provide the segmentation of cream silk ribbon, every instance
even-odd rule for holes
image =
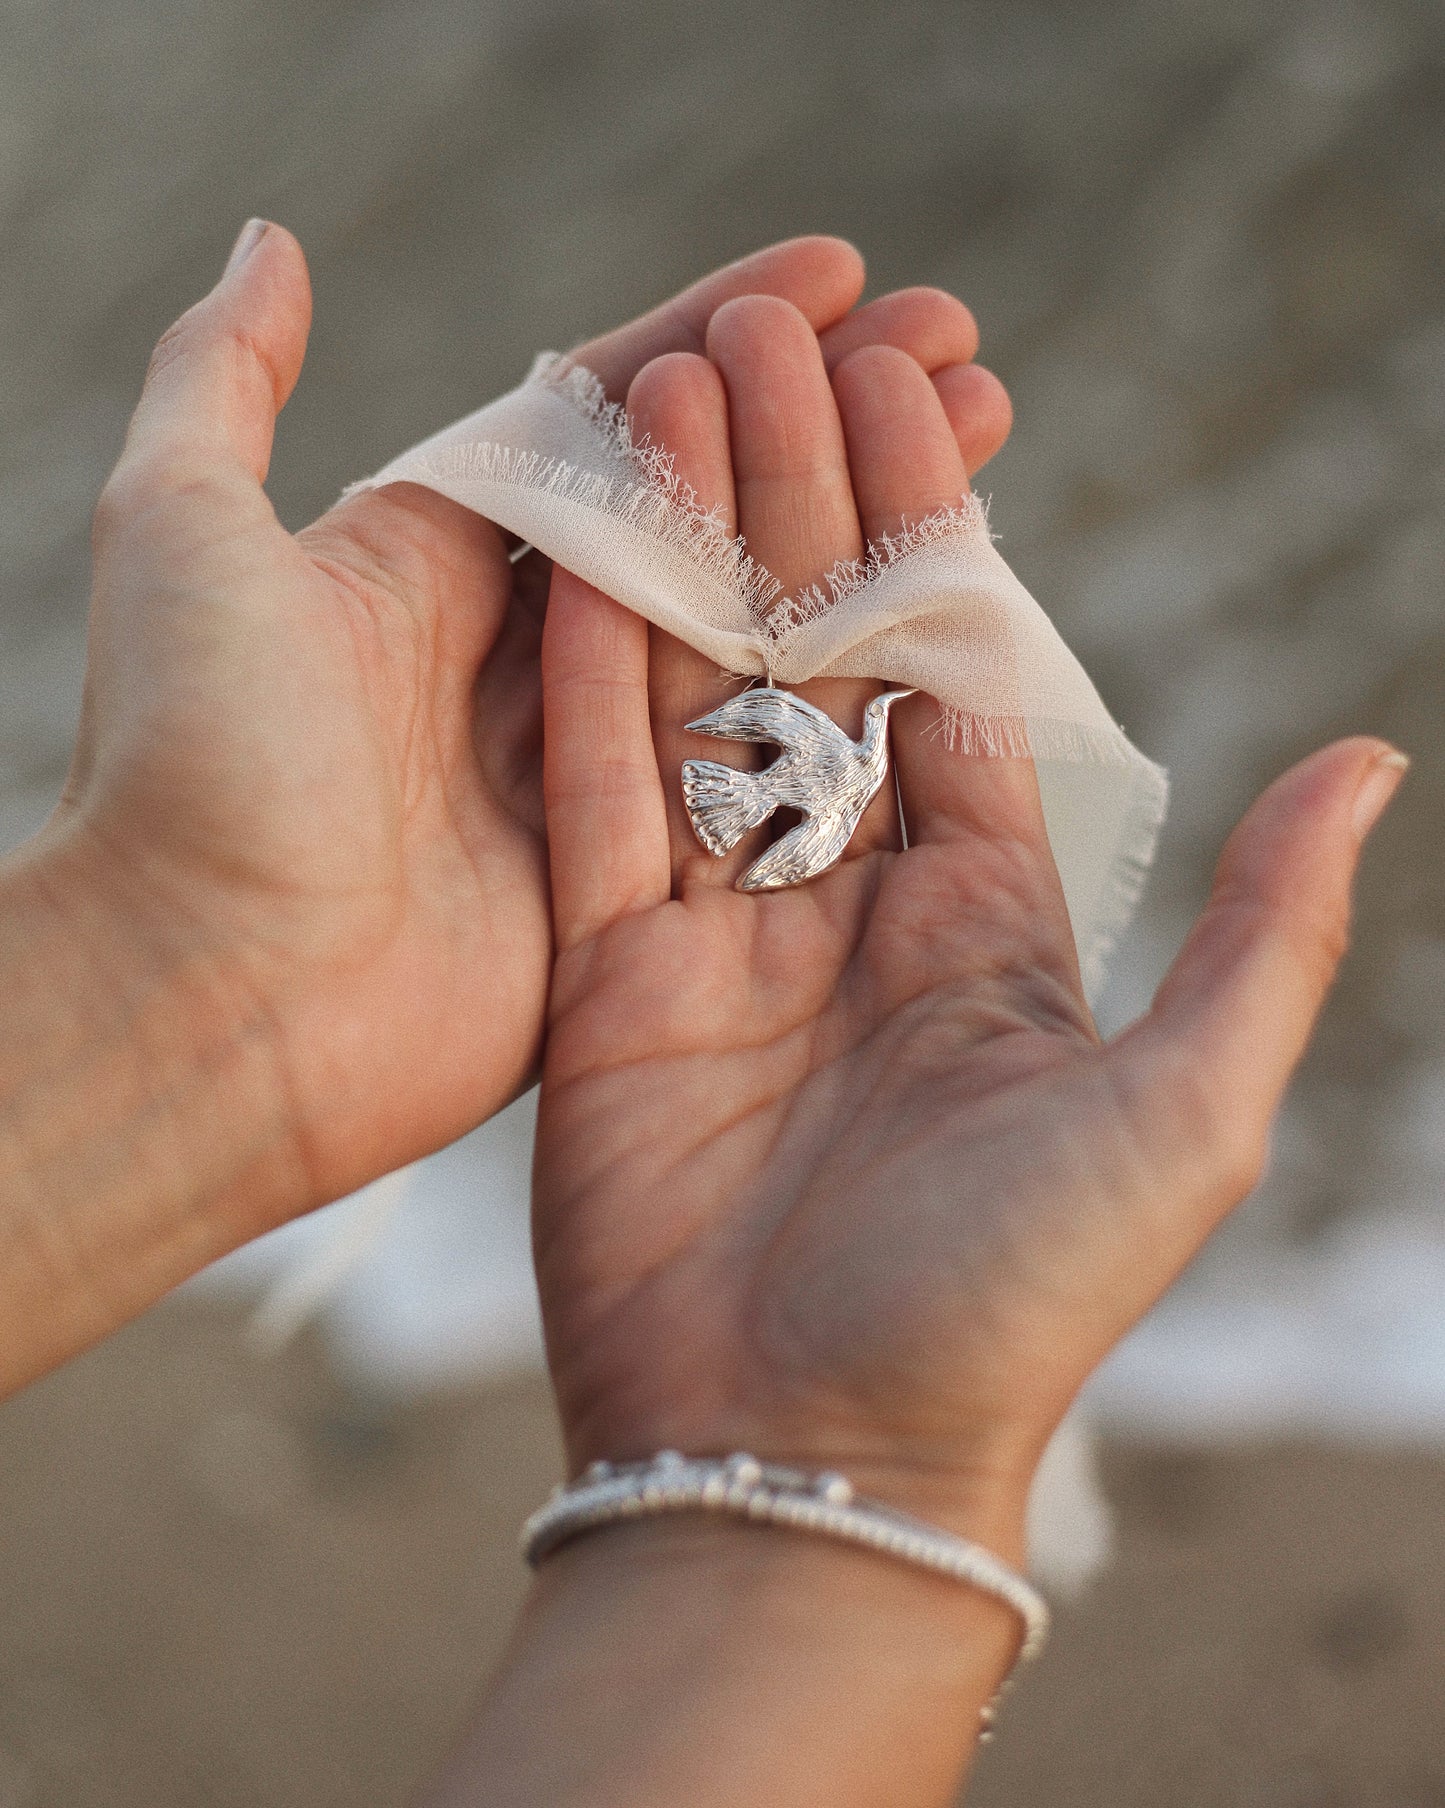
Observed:
[[[942,706],[938,729],[962,755],[1035,758],[1050,841],[1067,900],[1087,990],[1097,994],[1110,950],[1137,903],[1166,807],[1167,776],[1132,746],[1105,708],[1087,674],[992,543],[984,507],[973,497],[835,569],[821,585],[785,598],[776,582],[676,478],[666,449],[632,443],[624,415],[590,371],[545,353],[521,386],[402,454],[347,494],[404,481],[426,485],[486,517],[741,678],[764,675],[786,687],[820,676],[866,677],[927,692]]]

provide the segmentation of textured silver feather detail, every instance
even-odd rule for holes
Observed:
[[[907,690],[887,691],[866,707],[863,736],[855,743],[823,711],[792,693],[769,686],[746,690],[687,726],[689,731],[718,738],[777,745],[782,751],[763,771],[747,772],[712,761],[688,760],[681,769],[684,800],[698,840],[711,853],[720,857],[779,809],[796,809],[804,820],[768,848],[738,879],[738,890],[749,891],[776,889],[799,883],[828,869],[841,857],[866,807],[880,787],[887,770],[887,719],[891,704],[913,693]]]
[[[682,776],[684,798],[694,829],[706,849],[715,856],[725,855],[747,832],[767,819],[773,808],[753,774],[712,761],[685,761]]]

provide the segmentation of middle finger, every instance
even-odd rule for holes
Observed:
[[[739,526],[751,554],[779,581],[786,596],[822,582],[839,562],[860,557],[864,544],[849,468],[847,448],[825,362],[815,334],[797,310],[773,297],[746,297],[728,303],[713,316],[706,346],[726,385]],[[800,693],[831,716],[852,737],[862,734],[864,704],[880,687],[867,679],[820,679],[799,687]],[[850,845],[850,853],[899,844],[896,803],[887,785],[869,807]]]

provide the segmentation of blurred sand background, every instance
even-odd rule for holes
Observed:
[[[1445,299],[1445,14],[1436,0],[1261,7],[1238,0],[739,4],[278,0],[0,0],[0,571],[0,846],[36,827],[61,786],[80,693],[89,514],[158,331],[211,281],[248,213],[291,225],[311,255],[318,310],[306,376],[284,420],[271,487],[284,520],[299,525],[397,449],[516,380],[534,352],[614,323],[721,260],[793,231],[838,230],[865,249],[873,288],[936,281],[966,297],[1019,410],[1014,442],[985,477],[1005,552],[1056,619],[1140,747],[1172,766],[1176,801],[1147,907],[1104,1011],[1117,1024],[1139,1009],[1200,900],[1220,838],[1260,782],[1329,735],[1368,727],[1411,750],[1417,766],[1364,874],[1355,953],[1282,1125],[1273,1173],[1098,1397],[1119,1550],[1017,1702],[969,1797],[986,1808],[1225,1803],[1277,1808],[1441,1808],[1445,1796],[1445,804]],[[314,1335],[267,1364],[248,1353],[233,1302],[188,1294],[0,1412],[0,1808],[391,1808],[430,1767],[497,1650],[522,1584],[511,1537],[556,1466],[544,1388],[533,1378],[395,1400],[357,1382]]]

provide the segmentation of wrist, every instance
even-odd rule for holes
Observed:
[[[699,1513],[645,1518],[587,1533],[547,1558],[536,1575],[539,1599],[635,1599],[638,1593],[706,1620],[708,1644],[735,1641],[755,1659],[795,1673],[878,1682],[877,1672],[887,1671],[909,1690],[923,1689],[957,1714],[965,1748],[973,1742],[979,1708],[991,1699],[1016,1658],[1022,1634],[1016,1613],[993,1595],[876,1552],[789,1529]]]
[[[53,827],[0,865],[0,985],[8,1004],[0,1032],[0,1238],[8,1250],[0,1338],[0,1395],[121,1324],[211,1259],[297,1210],[301,1176],[268,1024],[230,972],[201,945],[187,945],[185,924],[159,923],[134,894],[127,878],[73,823]]]
[[[917,1441],[875,1426],[849,1425],[820,1414],[809,1424],[763,1420],[754,1412],[740,1411],[697,1421],[693,1415],[650,1417],[645,1425],[608,1420],[605,1434],[597,1421],[577,1428],[567,1437],[571,1475],[578,1476],[593,1462],[629,1463],[649,1460],[663,1449],[675,1449],[688,1458],[721,1458],[742,1450],[762,1461],[812,1473],[832,1472],[843,1475],[860,1496],[982,1545],[1016,1569],[1025,1563],[1028,1493],[1048,1433],[970,1437],[961,1425],[948,1440]]]
[[[700,1808],[746,1800],[787,1801],[791,1808],[926,1808],[950,1801],[978,1738],[979,1717],[1019,1649],[1019,1624],[1012,1610],[987,1594],[874,1553],[783,1530],[697,1515],[629,1522],[582,1536],[544,1562],[508,1662],[497,1681],[476,1736],[437,1803],[462,1803],[468,1769],[486,1765],[489,1803],[612,1804],[686,1800]],[[545,1728],[535,1742],[518,1729]]]

